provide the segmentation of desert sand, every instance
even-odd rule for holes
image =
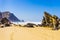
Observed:
[[[50,28],[40,27],[30,28],[24,27],[14,26],[10,26],[12,27],[8,27],[0,28],[0,40],[60,40],[60,30],[51,30]]]

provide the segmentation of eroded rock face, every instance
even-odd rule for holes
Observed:
[[[4,26],[8,26],[12,23],[10,22],[19,22],[20,20],[12,13],[8,11],[4,11],[6,12],[0,12],[0,24],[2,25],[3,24]]]
[[[7,23],[10,21],[6,18],[2,18],[1,22],[2,24]]]
[[[6,12],[0,12],[0,21],[2,18],[6,18],[13,22],[18,22],[23,21],[24,23],[24,20],[20,20],[12,13],[8,11],[4,11]]]
[[[7,18],[2,18],[1,23],[2,24],[4,24],[6,26],[10,26],[10,22],[11,23]]]
[[[53,27],[53,29],[58,29],[58,26],[60,25],[59,22],[58,18],[59,19],[56,15],[50,15],[49,13],[45,12],[44,13],[44,14],[42,22],[42,26],[46,26]]]

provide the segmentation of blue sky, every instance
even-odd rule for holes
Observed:
[[[16,15],[19,19],[23,20],[22,19],[26,21],[37,21],[37,22],[42,20],[44,12],[45,11],[53,15],[57,15],[59,18],[60,16],[59,12],[60,14],[60,0],[0,0],[0,11],[3,11],[1,12],[5,11],[9,11],[15,14],[15,17]]]

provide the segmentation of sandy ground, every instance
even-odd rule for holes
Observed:
[[[10,27],[0,28],[0,40],[60,40],[60,30],[52,30],[49,28],[40,27],[30,28],[24,27],[12,26],[14,27]]]

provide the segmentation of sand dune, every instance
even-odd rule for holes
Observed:
[[[14,27],[10,27],[0,28],[0,40],[60,40],[60,30],[52,30],[48,28],[40,27],[31,28],[23,27],[18,27],[12,26]]]

